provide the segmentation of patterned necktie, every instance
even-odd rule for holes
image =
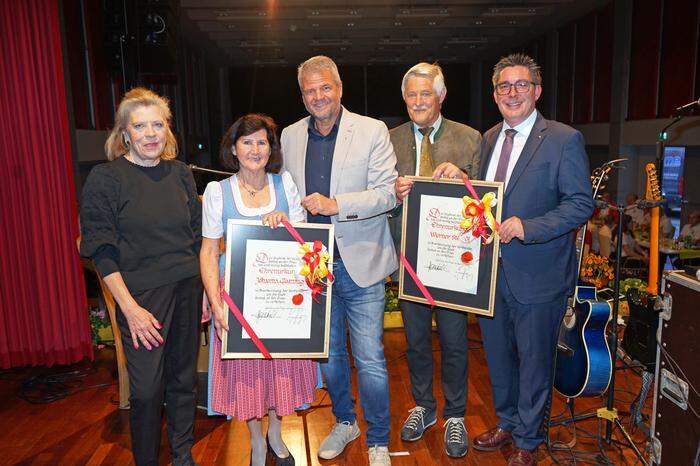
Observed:
[[[425,176],[432,177],[435,168],[431,154],[431,148],[430,135],[435,128],[431,127],[419,128],[419,130],[423,136],[421,144],[419,171],[419,176]]]
[[[508,169],[509,161],[513,146],[514,136],[517,132],[515,129],[505,129],[505,137],[499,159],[494,180],[498,182],[505,182]]]

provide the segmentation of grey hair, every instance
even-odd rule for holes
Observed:
[[[310,58],[300,64],[297,71],[298,82],[300,89],[302,85],[302,75],[309,73],[318,73],[325,70],[330,71],[335,81],[338,85],[342,85],[337,66],[331,58],[322,55],[318,55]]]
[[[406,85],[409,79],[413,77],[421,77],[430,78],[432,81],[434,90],[437,95],[441,95],[446,89],[444,77],[441,67],[437,63],[431,64],[424,62],[420,62],[408,70],[402,79],[401,88],[402,97],[404,93]]]
[[[526,67],[528,70],[532,81],[541,87],[542,81],[540,67],[531,57],[523,53],[515,53],[501,58],[494,67],[492,79],[492,83],[494,87],[498,84],[498,80],[500,76],[501,71],[507,67],[520,66]]]

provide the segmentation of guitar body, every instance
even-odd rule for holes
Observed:
[[[556,361],[554,388],[560,393],[568,398],[598,395],[607,390],[612,374],[612,359],[606,336],[606,330],[611,318],[611,307],[607,301],[598,301],[595,287],[578,286],[575,293],[575,308],[572,315],[561,325]]]

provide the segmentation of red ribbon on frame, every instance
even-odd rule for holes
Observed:
[[[272,359],[271,355],[263,343],[244,317],[242,313],[230,296],[223,288],[221,291],[221,296],[232,312],[238,321],[250,337],[253,342],[265,359]]]
[[[423,295],[428,301],[431,306],[435,306],[435,301],[425,285],[422,282],[417,275],[415,271],[409,262],[403,254],[399,254],[400,259],[406,270],[416,284]]]
[[[488,206],[484,205],[484,200],[489,203],[491,199],[489,196],[493,196],[487,193],[484,199],[480,199],[469,179],[466,175],[461,177],[464,185],[470,193],[473,200],[466,208],[469,215],[474,219],[471,228],[466,229],[464,233],[471,232],[474,238],[481,238],[483,243],[487,244],[491,242],[493,237],[492,234],[495,235],[500,225],[492,215],[490,203]],[[493,233],[489,235],[488,228],[492,229]]]
[[[302,260],[309,268],[309,274],[304,278],[307,285],[311,290],[312,294],[312,298],[315,302],[319,303],[317,295],[322,292],[326,284],[315,279],[315,272],[317,267],[321,261],[320,255],[323,246],[321,241],[317,240],[313,242],[313,246],[311,250],[307,252],[302,256]],[[287,221],[283,219],[282,223],[290,234],[301,246],[305,246],[306,243],[297,230]],[[333,282],[334,278],[332,273],[328,270],[327,278],[329,282]]]
[[[409,262],[403,254],[399,254],[399,257],[406,270],[414,281],[425,298],[431,306],[435,306],[435,301],[425,285],[422,282]],[[467,177],[463,175],[462,179],[465,186],[474,199],[479,200],[479,198],[473,186]],[[483,217],[483,206],[476,204],[473,206],[478,210],[478,214]],[[480,230],[478,233],[482,233]]]

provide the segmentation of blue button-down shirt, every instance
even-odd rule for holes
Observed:
[[[308,140],[306,152],[305,175],[305,183],[307,195],[317,192],[322,195],[330,198],[330,186],[333,156],[338,132],[339,123],[342,116],[342,108],[330,132],[324,136],[315,128],[315,120],[312,116],[309,121],[308,134]],[[330,216],[318,215],[313,215],[307,212],[307,221],[310,223],[317,223],[328,224],[332,223]],[[336,244],[334,254],[335,260],[340,260],[340,255]]]
[[[316,192],[322,195],[330,198],[330,183],[333,157],[338,131],[339,122],[342,115],[342,108],[329,134],[324,136],[315,128],[315,119],[311,116],[308,129],[308,140],[306,152],[305,177],[306,195]],[[311,215],[310,212],[307,216],[308,222],[330,224],[331,220],[329,216],[317,215]]]

